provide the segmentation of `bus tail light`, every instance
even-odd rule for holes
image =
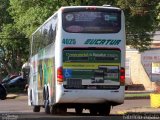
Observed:
[[[61,67],[60,66],[57,70],[57,80],[59,83],[63,82],[63,68]]]
[[[120,70],[120,85],[125,85],[125,70],[126,69],[122,68]]]

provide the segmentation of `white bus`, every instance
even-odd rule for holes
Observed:
[[[68,7],[62,7],[37,29],[32,36],[31,47],[30,64],[31,64],[29,85],[28,90],[28,99],[29,105],[33,105],[33,112],[39,112],[41,107],[44,107],[46,113],[52,113],[54,114],[63,112],[67,112],[67,108],[74,108],[77,114],[81,114],[84,109],[88,109],[91,115],[109,115],[111,106],[119,105],[124,102],[125,76],[125,46],[126,42],[125,37],[125,25],[124,14],[122,10],[116,7],[106,6],[70,6]]]

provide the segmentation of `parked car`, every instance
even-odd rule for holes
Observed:
[[[0,85],[0,99],[2,100],[6,99],[7,93],[6,89],[5,88],[1,83]]]
[[[10,81],[12,79],[16,78],[18,76],[16,75],[7,75],[2,81],[1,83],[5,83]]]
[[[4,86],[8,92],[22,91],[24,91],[27,81],[27,79],[25,79],[21,76],[19,76],[15,78],[10,80],[10,81],[3,83]]]

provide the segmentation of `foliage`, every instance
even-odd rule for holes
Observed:
[[[56,9],[56,7],[57,3],[53,0],[52,1],[52,2],[49,0],[48,1],[44,0],[29,0],[31,1],[25,0],[10,0],[10,5],[9,11],[13,18],[16,26],[18,29],[19,30],[23,32],[27,37],[30,37],[33,31],[53,13]]]
[[[7,73],[17,72],[21,70],[21,67],[25,61],[27,61],[28,56],[29,40],[24,38],[24,35],[22,33],[18,32],[16,28],[11,24],[6,24],[3,28],[1,34],[2,39],[1,40],[1,54],[0,59],[1,65],[5,68],[6,68]]]
[[[156,18],[158,16],[158,12],[156,9],[157,4],[158,6],[158,1],[160,1],[160,0],[153,1],[147,0],[120,0],[117,2],[117,6],[118,5],[124,10],[126,18],[126,30],[127,40],[127,44],[132,46],[133,47],[138,49],[141,51],[143,51],[149,48],[149,44],[150,45],[152,40],[151,38],[153,34],[157,28],[158,22]]]
[[[21,68],[20,65],[27,60],[28,56],[29,43],[29,39],[32,33],[50,16],[59,8],[62,6],[81,5],[93,5],[100,6],[104,4],[108,4],[122,8],[125,14],[126,18],[126,26],[127,44],[142,51],[149,48],[149,46],[152,40],[151,39],[152,34],[157,28],[158,24],[160,24],[159,19],[160,21],[160,12],[159,14],[160,6],[160,0],[153,1],[149,0],[0,0],[0,39],[0,69],[9,73],[11,71],[19,71],[15,68]]]
[[[26,36],[19,31],[18,31],[13,22],[13,20],[9,14],[7,10],[9,6],[9,1],[3,0],[1,0],[0,3],[0,16],[1,14],[0,21],[1,21],[0,24],[0,77],[3,77],[8,74],[17,73],[21,70],[21,67],[24,62],[27,61],[28,56],[29,40],[24,37]]]
[[[129,99],[133,98],[131,99],[136,98],[149,98],[150,94],[151,93],[136,93],[138,94],[133,93],[135,94],[125,94],[125,99],[128,99],[131,98]]]
[[[0,17],[1,15],[0,20],[0,33],[2,29],[2,25],[5,24],[9,23],[13,21],[11,17],[7,11],[6,10],[9,6],[9,1],[4,0],[0,0]]]
[[[63,6],[80,5],[99,5],[108,4],[122,8],[124,10],[126,18],[126,26],[127,40],[127,44],[142,51],[149,48],[148,46],[149,46],[152,40],[150,39],[153,32],[154,32],[157,25],[156,16],[157,18],[158,14],[155,10],[158,4],[157,0],[156,1],[144,0],[60,0],[34,0],[30,1],[26,0],[10,0],[10,4],[11,6],[9,9],[11,15],[12,15],[16,25],[18,29],[22,31],[28,38],[34,30],[41,24],[50,16],[52,15],[54,11],[56,11],[59,7]]]
[[[157,15],[158,23],[158,28],[160,31],[160,12],[158,12],[158,17]],[[160,1],[156,8],[157,11],[160,11]]]

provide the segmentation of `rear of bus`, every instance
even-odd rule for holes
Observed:
[[[57,76],[58,86],[59,90],[56,91],[58,95],[56,97],[56,101],[70,106],[80,106],[83,108],[88,108],[92,110],[92,106],[96,107],[96,105],[112,106],[122,104],[124,100],[124,92],[125,72],[124,68],[125,64],[125,38],[124,17],[123,12],[119,8],[111,7],[93,7],[85,6],[83,7],[65,7],[61,8],[62,15],[59,17],[62,17],[62,30],[60,35],[59,35],[62,41],[61,43],[56,43],[60,45],[59,46],[60,51],[55,52],[60,55],[61,63],[57,61]]]

